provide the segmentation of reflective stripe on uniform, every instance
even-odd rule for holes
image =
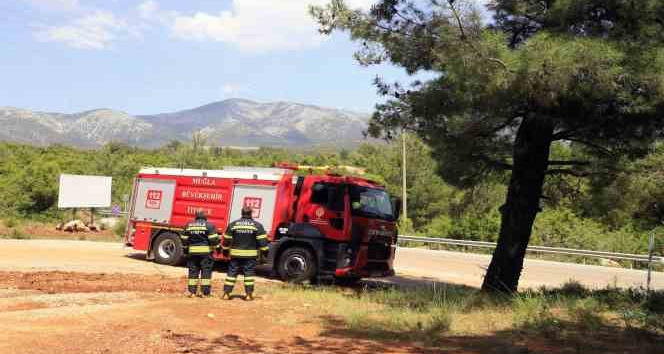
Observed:
[[[267,234],[263,234],[258,236],[255,238],[258,240],[264,239],[267,239]]]
[[[207,227],[205,226],[192,226],[185,229],[188,231],[207,231]]]
[[[254,250],[245,250],[235,249],[231,249],[230,253],[232,257],[233,256],[241,256],[239,257],[246,256],[257,256],[258,254],[257,250],[253,249]]]
[[[260,250],[263,251],[269,251],[269,246],[264,246],[266,247],[261,247]]]
[[[188,281],[188,285],[193,286],[198,285],[198,279],[189,279]]]
[[[224,283],[224,285],[234,285],[236,281],[236,279],[235,278],[227,278]]]
[[[210,246],[190,246],[189,249],[189,253],[208,253],[211,251]]]
[[[244,280],[244,284],[247,285],[253,285],[254,283],[254,278],[252,277],[245,277]]]
[[[233,236],[228,234],[224,234],[224,238],[227,239],[232,239],[233,237]]]
[[[211,285],[211,279],[201,279],[201,285],[206,286]]]
[[[209,235],[208,238],[209,239],[218,239],[220,236],[217,234],[211,234],[213,235]]]
[[[246,230],[250,230],[257,231],[257,228],[253,226],[235,226],[231,228],[232,232],[234,230],[239,230],[241,229]]]

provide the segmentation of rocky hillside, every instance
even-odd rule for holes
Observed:
[[[210,145],[225,146],[311,146],[322,145],[353,146],[363,141],[362,132],[366,129],[369,115],[346,111],[287,102],[261,103],[243,99],[229,99],[192,109],[177,112],[143,116],[133,116],[123,112],[107,109],[100,109],[74,114],[68,114],[37,112],[10,107],[0,107],[0,140],[42,145],[58,143],[86,147],[98,147],[110,142],[121,142],[143,147],[158,147],[172,140],[189,141],[195,132],[202,132]]]

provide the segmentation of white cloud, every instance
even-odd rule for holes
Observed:
[[[233,44],[244,50],[253,51],[263,51],[306,48],[319,44],[324,38],[317,31],[317,26],[314,20],[308,13],[308,4],[326,4],[330,0],[233,0],[231,10],[222,12],[217,15],[203,12],[198,12],[190,16],[180,15],[176,16],[172,28],[172,34],[177,38],[196,41],[215,41]],[[347,2],[353,7],[368,8],[373,1],[367,0],[352,0]]]
[[[99,10],[91,14],[74,20],[68,24],[60,26],[52,26],[44,27],[35,33],[36,38],[43,41],[56,42],[60,42],[74,48],[87,49],[105,49],[109,47],[111,43],[121,37],[130,36],[136,36],[140,34],[123,20],[116,17],[112,12]]]
[[[68,12],[78,11],[81,7],[79,0],[23,0],[30,4],[34,7],[40,9],[49,11]]]
[[[139,15],[142,19],[148,20],[152,20],[159,17],[159,6],[157,2],[153,0],[149,0],[140,4],[137,9],[138,9]]]

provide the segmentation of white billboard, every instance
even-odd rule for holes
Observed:
[[[111,206],[111,197],[112,177],[96,176],[74,175],[61,174],[60,179],[58,205],[59,208],[103,208]]]

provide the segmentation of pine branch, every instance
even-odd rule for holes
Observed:
[[[588,141],[576,138],[569,137],[564,139],[573,142],[588,146],[589,147],[596,150],[601,153],[608,156],[612,156],[613,152],[609,149],[605,147],[599,145]]]
[[[567,161],[552,160],[548,162],[549,165],[558,166],[572,165],[579,166],[589,166],[591,163],[588,161],[577,161],[573,160]]]
[[[504,69],[509,72],[513,72],[507,65],[505,62],[500,59],[491,57],[487,57],[478,49],[475,46],[472,42],[468,40],[461,18],[458,11],[454,5],[454,0],[447,0],[448,4],[457,23],[460,33],[460,39],[470,47],[478,56],[482,57],[491,62],[499,64]]]
[[[481,154],[473,156],[484,162],[489,166],[497,170],[505,171],[512,170],[514,166],[503,161],[499,161],[492,158],[484,154]]]
[[[580,171],[572,169],[550,169],[546,171],[546,175],[569,175],[577,177],[587,177],[593,174],[593,173],[586,171]]]

